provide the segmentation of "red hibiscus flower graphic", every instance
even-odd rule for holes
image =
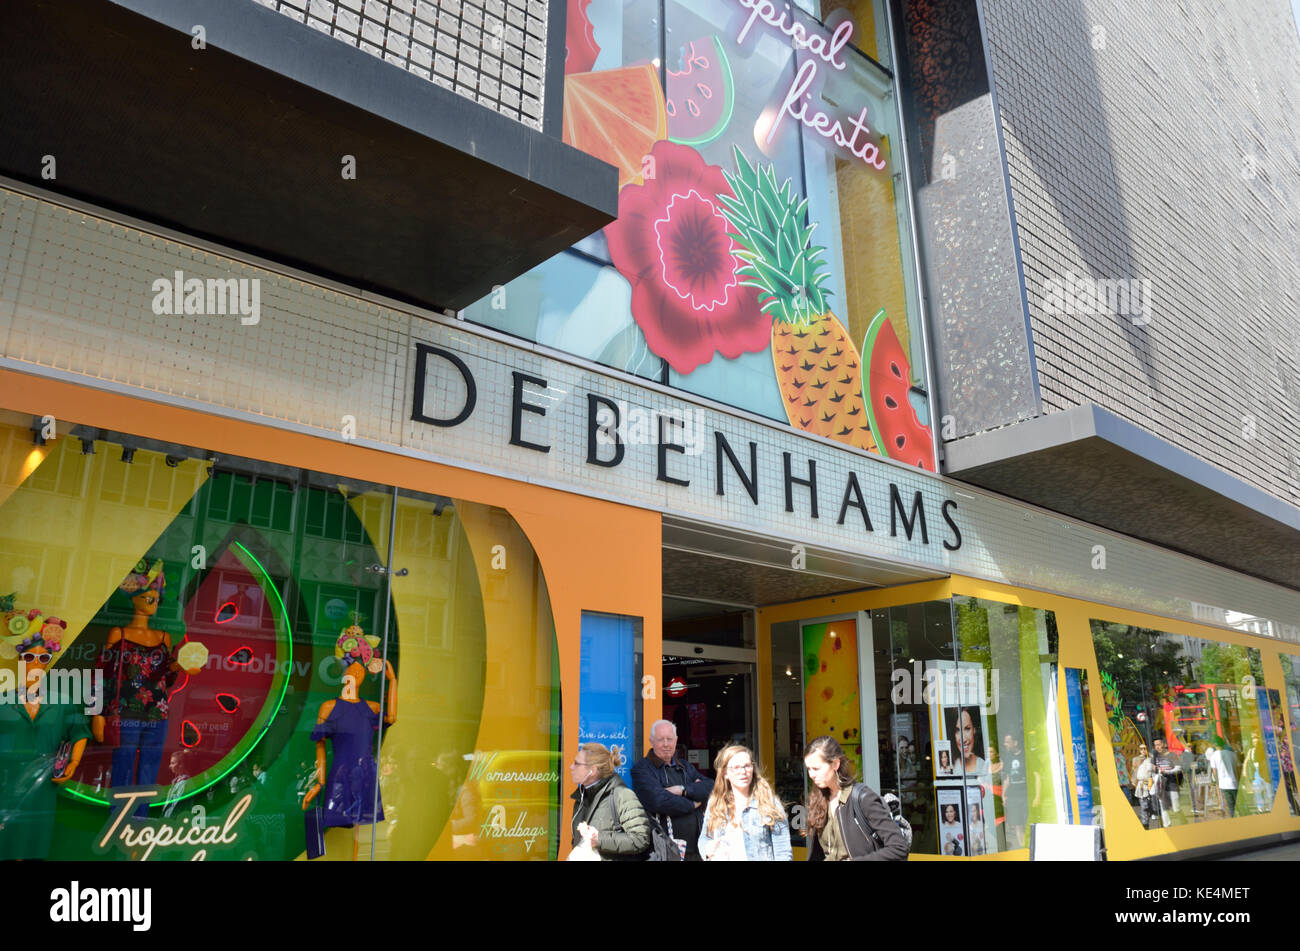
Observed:
[[[632,314],[652,351],[667,360],[676,372],[686,375],[719,353],[728,359],[767,348],[771,337],[771,320],[760,309],[754,288],[742,286],[735,272],[740,263],[733,255],[735,248],[717,196],[732,194],[720,167],[708,165],[694,149],[664,140],[654,144],[644,184],[625,186],[619,194],[619,219],[605,229],[613,265],[632,284]]]
[[[595,40],[593,26],[586,11],[592,0],[567,0],[566,23],[566,49],[565,74],[591,71],[601,47]]]

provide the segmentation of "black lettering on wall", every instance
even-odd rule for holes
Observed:
[[[605,397],[588,393],[587,463],[608,468],[617,467],[623,460],[625,453],[625,448],[620,436],[621,414],[617,404]],[[604,461],[598,457],[598,435],[602,433],[613,440],[614,450],[612,458]],[[598,417],[598,408],[601,404],[612,412],[612,425],[599,425],[597,421]]]
[[[922,492],[918,489],[914,496],[910,515],[903,511],[903,504],[897,486],[891,482],[890,486],[891,504],[891,536],[897,536],[897,523],[900,517],[904,525],[907,540],[911,541],[917,521],[919,521],[921,539],[924,544],[928,544],[928,535],[923,504]]]
[[[757,475],[757,444],[753,441],[749,441],[750,459],[748,474],[743,470],[739,461],[722,432],[715,430],[715,447],[716,495],[724,496],[724,474],[723,459],[725,455],[754,504],[758,504]]]
[[[857,477],[855,472],[850,471],[848,481],[837,520],[837,524],[844,525],[847,511],[849,507],[859,508],[867,531],[874,531],[869,516]]]
[[[545,406],[524,402],[523,384],[530,383],[544,389],[549,386],[546,380],[516,371],[512,371],[513,380],[512,421],[510,444],[549,454],[550,446],[525,441],[522,437],[522,413],[525,411],[542,416],[546,415],[547,410]]]
[[[657,481],[683,486],[689,486],[689,480],[678,479],[667,474],[667,453],[670,451],[685,454],[685,444],[668,442],[666,431],[666,423],[682,429],[684,425],[681,419],[660,415],[658,419],[657,474]]]
[[[943,543],[946,550],[953,551],[960,549],[962,542],[962,535],[957,525],[950,515],[949,507],[955,510],[957,506],[957,501],[950,499],[944,502],[941,508],[943,517],[951,530],[955,538],[955,543],[951,543],[945,539]]]
[[[477,392],[475,380],[467,365],[456,355],[442,348],[417,342],[413,401],[412,420],[440,427],[453,427],[467,420],[475,408],[477,396]],[[448,361],[462,376],[466,389],[465,403],[458,415],[445,419],[426,415],[424,411],[424,400],[426,385],[427,359],[432,353]]]
[[[793,476],[791,470],[791,453],[783,452],[783,460],[785,495],[785,511],[793,513],[793,485],[798,484],[808,487],[810,493],[811,515],[814,519],[818,518],[817,496],[815,466],[815,460],[808,459],[809,471],[808,479],[800,479]]]

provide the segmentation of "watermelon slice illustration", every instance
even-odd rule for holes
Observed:
[[[668,118],[668,136],[671,141],[689,146],[701,146],[718,138],[729,125],[735,107],[735,92],[732,72],[721,42],[715,37],[706,37],[689,42],[679,50],[679,62],[666,68],[666,110]]]
[[[870,428],[882,455],[931,471],[936,471],[933,455],[932,433],[929,427],[921,423],[908,398],[911,377],[910,364],[894,329],[882,308],[871,321],[863,345],[863,392]]]

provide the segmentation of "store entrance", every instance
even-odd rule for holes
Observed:
[[[663,651],[663,718],[673,722],[677,729],[679,757],[694,764],[705,775],[714,777],[713,761],[719,749],[737,742],[756,750],[758,740],[756,727],[757,659],[754,643],[754,611],[746,607],[672,597],[664,598]]]

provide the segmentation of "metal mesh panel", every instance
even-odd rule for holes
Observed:
[[[262,4],[531,127],[541,131],[544,101],[547,0],[256,0]]]

